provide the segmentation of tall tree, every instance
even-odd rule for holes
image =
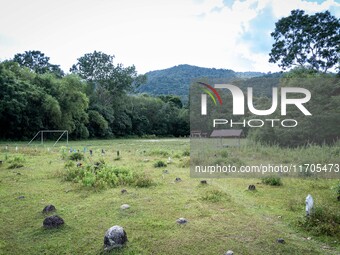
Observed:
[[[41,74],[49,72],[54,74],[58,77],[60,77],[64,76],[64,72],[61,70],[59,65],[54,65],[49,63],[50,58],[46,56],[45,55],[45,54],[39,51],[26,51],[23,53],[19,53],[14,56],[13,61],[18,63],[20,66],[24,66],[29,68],[35,72],[39,74]]]
[[[142,78],[138,76],[134,66],[125,67],[121,64],[114,65],[113,61],[114,59],[114,55],[109,55],[99,51],[95,51],[92,53],[88,53],[78,59],[78,62],[71,67],[70,71],[77,74],[84,79],[92,83],[96,89],[100,87],[112,93],[118,93],[130,90],[134,82],[143,82]]]
[[[331,15],[329,11],[322,12],[311,15],[305,14],[303,10],[292,10],[290,16],[282,18],[276,23],[275,31],[270,34],[275,40],[272,50],[271,50],[269,62],[276,63],[285,70],[293,66],[304,66],[319,71],[327,72],[331,68],[337,65],[339,66],[340,44],[340,20]]]
[[[127,92],[145,81],[145,76],[137,74],[134,66],[125,67],[121,64],[114,64],[114,55],[109,55],[99,51],[95,51],[92,53],[88,53],[78,59],[78,62],[69,70],[73,73],[77,74],[88,82],[88,88],[87,93],[90,99],[90,104],[91,116],[97,118],[91,120],[88,126],[90,131],[90,135],[100,135],[95,132],[93,127],[101,126],[100,136],[108,135],[112,133],[118,135],[128,134],[131,127],[131,121],[126,111],[124,101]],[[103,118],[108,123],[104,124]],[[109,128],[105,128],[107,124]]]

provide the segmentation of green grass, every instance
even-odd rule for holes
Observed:
[[[189,165],[189,139],[163,139],[161,140],[112,140],[71,142],[71,147],[82,152],[85,147],[93,150],[92,158],[87,151],[82,162],[84,166],[102,162],[115,169],[127,169],[140,176],[139,185],[122,182],[116,186],[95,187],[71,180],[65,181],[66,172],[65,163],[75,168],[76,162],[68,163],[69,147],[35,146],[28,148],[19,145],[18,153],[14,150],[15,145],[10,144],[10,151],[4,151],[5,144],[0,144],[0,160],[4,161],[0,168],[0,254],[103,254],[103,239],[106,230],[114,225],[122,225],[126,231],[129,241],[125,248],[109,252],[111,254],[223,254],[228,250],[233,250],[235,254],[340,254],[339,222],[337,222],[340,207],[340,203],[336,201],[338,180],[303,178],[299,179],[281,178],[283,186],[272,186],[263,184],[260,179],[229,178],[225,179],[208,179],[208,185],[200,185],[200,179],[190,178]],[[244,145],[237,149],[231,148],[219,154],[220,159],[226,158],[247,163],[302,160],[306,162],[311,159],[325,161],[337,153],[335,149],[326,147],[319,150],[313,147],[307,153],[301,149],[291,150],[274,147],[269,148],[255,145]],[[317,210],[317,217],[333,221],[335,228],[328,228],[327,221],[319,228],[315,228],[314,222],[305,223],[304,200],[308,193],[313,194]],[[45,217],[41,210],[48,204],[56,205],[56,213],[65,220],[65,225],[58,229],[42,229],[42,223]],[[163,174],[164,168],[155,168],[154,163],[160,161],[166,162],[169,156],[173,162],[166,167],[170,174]],[[184,226],[176,224],[176,218],[185,217],[189,222]],[[23,167],[7,169],[19,157]],[[246,189],[251,184],[256,184],[256,191],[250,192]],[[120,206],[125,203],[131,206],[129,210],[121,210]],[[276,238],[284,238],[286,243],[280,244],[276,242]],[[176,177],[181,177],[181,182],[174,182]],[[121,189],[127,189],[127,194],[121,194]],[[105,149],[105,155],[101,155],[101,149]],[[118,150],[120,159],[116,160]],[[17,198],[25,195],[24,199]]]

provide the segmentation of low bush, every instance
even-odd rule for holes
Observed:
[[[11,159],[8,161],[9,163],[8,169],[12,169],[24,167],[24,165],[25,159],[21,156],[16,156],[12,159]]]
[[[340,181],[334,188],[335,191],[337,195],[340,195]]]
[[[69,157],[70,160],[77,161],[84,159],[84,155],[83,154],[78,152],[73,152],[75,153],[72,153]]]
[[[134,186],[141,188],[144,188],[152,186],[154,184],[153,181],[150,176],[149,176],[145,174],[134,174]]]
[[[139,187],[150,187],[153,183],[152,179],[144,174],[134,172],[127,168],[110,166],[105,164],[101,164],[87,165],[80,167],[76,167],[72,161],[70,161],[65,164],[65,169],[64,180],[79,183],[86,187],[103,188],[112,187],[116,187],[122,185],[127,186],[127,185]]]
[[[187,150],[183,151],[182,155],[185,156],[190,156],[190,150],[189,149],[185,149]]]
[[[160,161],[155,162],[154,165],[155,168],[164,167],[168,166],[167,165],[164,161],[158,160]]]
[[[315,208],[314,212],[309,216],[305,218],[299,222],[300,226],[306,230],[311,232],[315,235],[320,236],[324,235],[336,237],[340,239],[340,214],[339,210],[335,210],[324,206],[320,206]]]
[[[272,177],[265,177],[261,179],[262,183],[267,185],[274,186],[279,186],[283,185],[283,184],[280,177],[276,177],[270,176]]]
[[[218,202],[225,200],[229,200],[229,196],[224,192],[217,189],[206,190],[205,192],[201,198],[203,201]]]

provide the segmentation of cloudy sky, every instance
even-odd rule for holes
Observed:
[[[95,50],[104,52],[111,55],[115,55],[117,63],[122,63],[126,66],[135,65],[139,73],[166,68],[181,64],[230,69],[237,71],[279,71],[275,64],[268,64],[268,56],[273,42],[269,34],[274,30],[276,20],[289,15],[292,9],[302,9],[311,14],[316,12],[328,10],[336,17],[340,17],[340,0],[200,0],[31,0],[0,0],[0,61],[11,58],[17,53],[21,53],[27,50],[39,50],[49,56],[51,64],[59,64],[63,70],[68,71],[72,64],[76,63],[77,59],[84,54]]]

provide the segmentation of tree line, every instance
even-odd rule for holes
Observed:
[[[114,57],[98,51],[86,54],[78,59],[78,62],[71,67],[70,74],[65,75],[59,65],[50,64],[48,56],[39,51],[27,51],[16,55],[10,60],[6,60],[0,63],[0,139],[30,139],[38,130],[57,129],[68,130],[72,138],[76,139],[95,138],[104,138],[124,136],[142,136],[147,135],[170,136],[184,136],[189,134],[189,115],[187,106],[183,106],[179,97],[171,95],[154,97],[144,94],[134,94],[134,89],[144,83],[147,78],[143,75],[138,75],[134,66],[125,67],[121,64],[114,64]]]

